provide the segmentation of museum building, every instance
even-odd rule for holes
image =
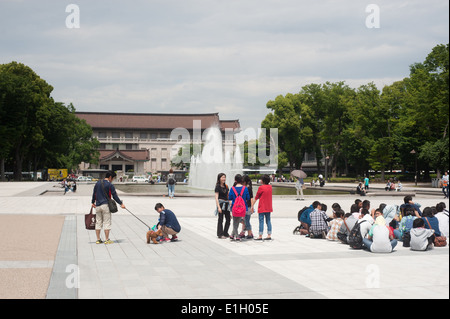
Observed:
[[[163,114],[129,113],[81,112],[75,112],[76,116],[84,120],[92,127],[93,135],[100,143],[99,154],[100,152],[99,164],[82,163],[79,170],[94,169],[120,171],[124,173],[133,173],[133,175],[145,175],[149,173],[155,174],[168,171],[172,168],[171,163],[171,158],[179,152],[179,142],[192,143],[196,131],[202,133],[210,127],[218,127],[222,131],[223,143],[235,143],[234,135],[241,130],[239,120],[221,120],[218,113],[198,114]],[[178,128],[182,128],[187,134],[174,136],[172,132]],[[233,134],[225,134],[225,132],[233,132]]]

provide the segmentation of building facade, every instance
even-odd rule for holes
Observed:
[[[235,143],[233,135],[241,130],[239,120],[220,120],[218,113],[202,114],[156,114],[132,113],[76,112],[77,116],[87,122],[93,128],[93,136],[100,141],[100,157],[99,164],[82,163],[79,169],[101,169],[119,171],[130,174],[139,175],[154,174],[169,171],[172,167],[171,158],[179,152],[179,142],[192,143],[195,135],[211,127],[218,127],[222,131],[224,143]],[[181,129],[182,134],[177,134],[176,129]]]

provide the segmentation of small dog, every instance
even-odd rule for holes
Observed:
[[[154,244],[158,244],[158,241],[155,239],[159,236],[162,236],[162,230],[160,229],[156,231],[149,230],[146,235],[147,240],[147,244],[151,243],[150,242],[150,240],[152,240]]]

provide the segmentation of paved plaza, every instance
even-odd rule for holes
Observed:
[[[346,212],[357,197],[353,195],[337,195],[307,196],[305,201],[297,201],[291,196],[274,197],[274,211],[272,218],[274,240],[269,242],[244,241],[240,243],[217,239],[214,197],[180,197],[170,200],[166,197],[119,194],[128,209],[149,225],[157,224],[158,215],[153,208],[157,202],[174,211],[182,227],[178,242],[155,245],[146,243],[146,227],[126,211],[120,209],[113,217],[111,236],[114,245],[96,244],[95,232],[84,228],[84,215],[89,212],[93,184],[78,184],[78,192],[65,194],[53,183],[42,182],[0,183],[0,298],[59,298],[72,299],[121,298],[254,299],[390,298],[449,298],[449,248],[436,248],[426,252],[415,252],[399,244],[392,254],[376,254],[365,251],[356,251],[343,244],[293,235],[292,231],[298,225],[297,212],[304,206],[318,200],[328,205],[330,211],[332,203],[339,202]],[[398,194],[381,193],[376,196],[367,196],[374,208],[381,203],[401,204],[404,198]],[[413,198],[425,208],[445,200],[438,194],[419,194]],[[258,229],[258,218],[253,214],[251,221],[254,230]],[[415,190],[405,188],[405,193]]]

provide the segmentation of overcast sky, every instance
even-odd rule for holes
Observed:
[[[72,102],[78,111],[100,111],[150,113],[204,113],[219,112],[222,119],[240,119],[242,127],[258,127],[268,112],[266,102],[281,94],[297,93],[305,84],[344,81],[354,88],[373,81],[381,88],[409,75],[409,66],[416,62],[422,62],[435,45],[449,42],[449,0],[314,0],[132,0],[128,1],[100,0],[0,0],[0,64],[17,61],[27,65],[55,88],[52,95],[56,101],[67,103]],[[380,28],[366,28],[367,6],[373,3],[380,8]],[[80,10],[80,28],[67,28],[66,19],[71,13],[65,12],[68,4],[77,4]]]

